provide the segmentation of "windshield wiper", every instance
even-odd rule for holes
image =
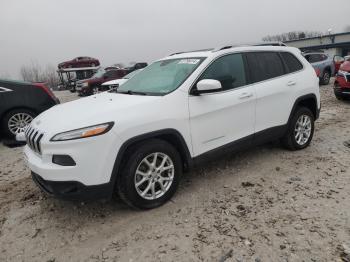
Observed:
[[[138,91],[127,90],[127,91],[116,90],[117,93],[120,93],[132,95],[147,95],[147,93]]]

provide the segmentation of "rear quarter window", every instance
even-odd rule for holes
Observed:
[[[298,71],[303,69],[303,66],[301,62],[292,54],[288,52],[282,52],[280,53],[287,67],[288,72],[291,73]]]

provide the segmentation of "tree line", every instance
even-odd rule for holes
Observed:
[[[59,79],[56,70],[57,70],[54,66],[49,64],[44,68],[43,68],[36,62],[32,61],[29,65],[25,65],[21,66],[20,71],[20,75],[23,81],[30,82],[43,82],[47,84],[50,88],[54,88],[58,86],[59,82]]]
[[[268,35],[262,38],[263,41],[271,42],[275,41],[279,41],[282,42],[296,40],[313,37],[319,37],[323,35],[322,32],[316,31],[292,31],[290,32],[273,35]]]

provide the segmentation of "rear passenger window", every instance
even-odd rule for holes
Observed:
[[[295,72],[301,70],[302,70],[303,66],[299,60],[292,54],[287,52],[282,52],[280,53],[288,69],[289,74],[290,73]]]
[[[321,62],[323,60],[322,55],[318,54],[309,54],[311,55],[306,55],[305,57],[308,62],[310,63],[314,63]]]
[[[205,79],[212,79],[220,81],[222,86],[222,90],[227,90],[235,88],[246,85],[246,79],[243,58],[241,54],[232,54],[221,57],[216,60],[207,68],[198,81]]]
[[[251,82],[255,83],[256,82],[262,81],[280,76],[285,74],[284,66],[282,61],[278,53],[274,52],[257,52],[255,53],[247,53],[247,60],[249,65],[251,77]]]

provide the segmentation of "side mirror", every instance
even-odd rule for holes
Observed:
[[[202,93],[208,93],[222,89],[222,85],[221,84],[218,80],[210,79],[204,79],[202,80],[201,80],[197,83],[195,93],[196,94],[198,95]]]

